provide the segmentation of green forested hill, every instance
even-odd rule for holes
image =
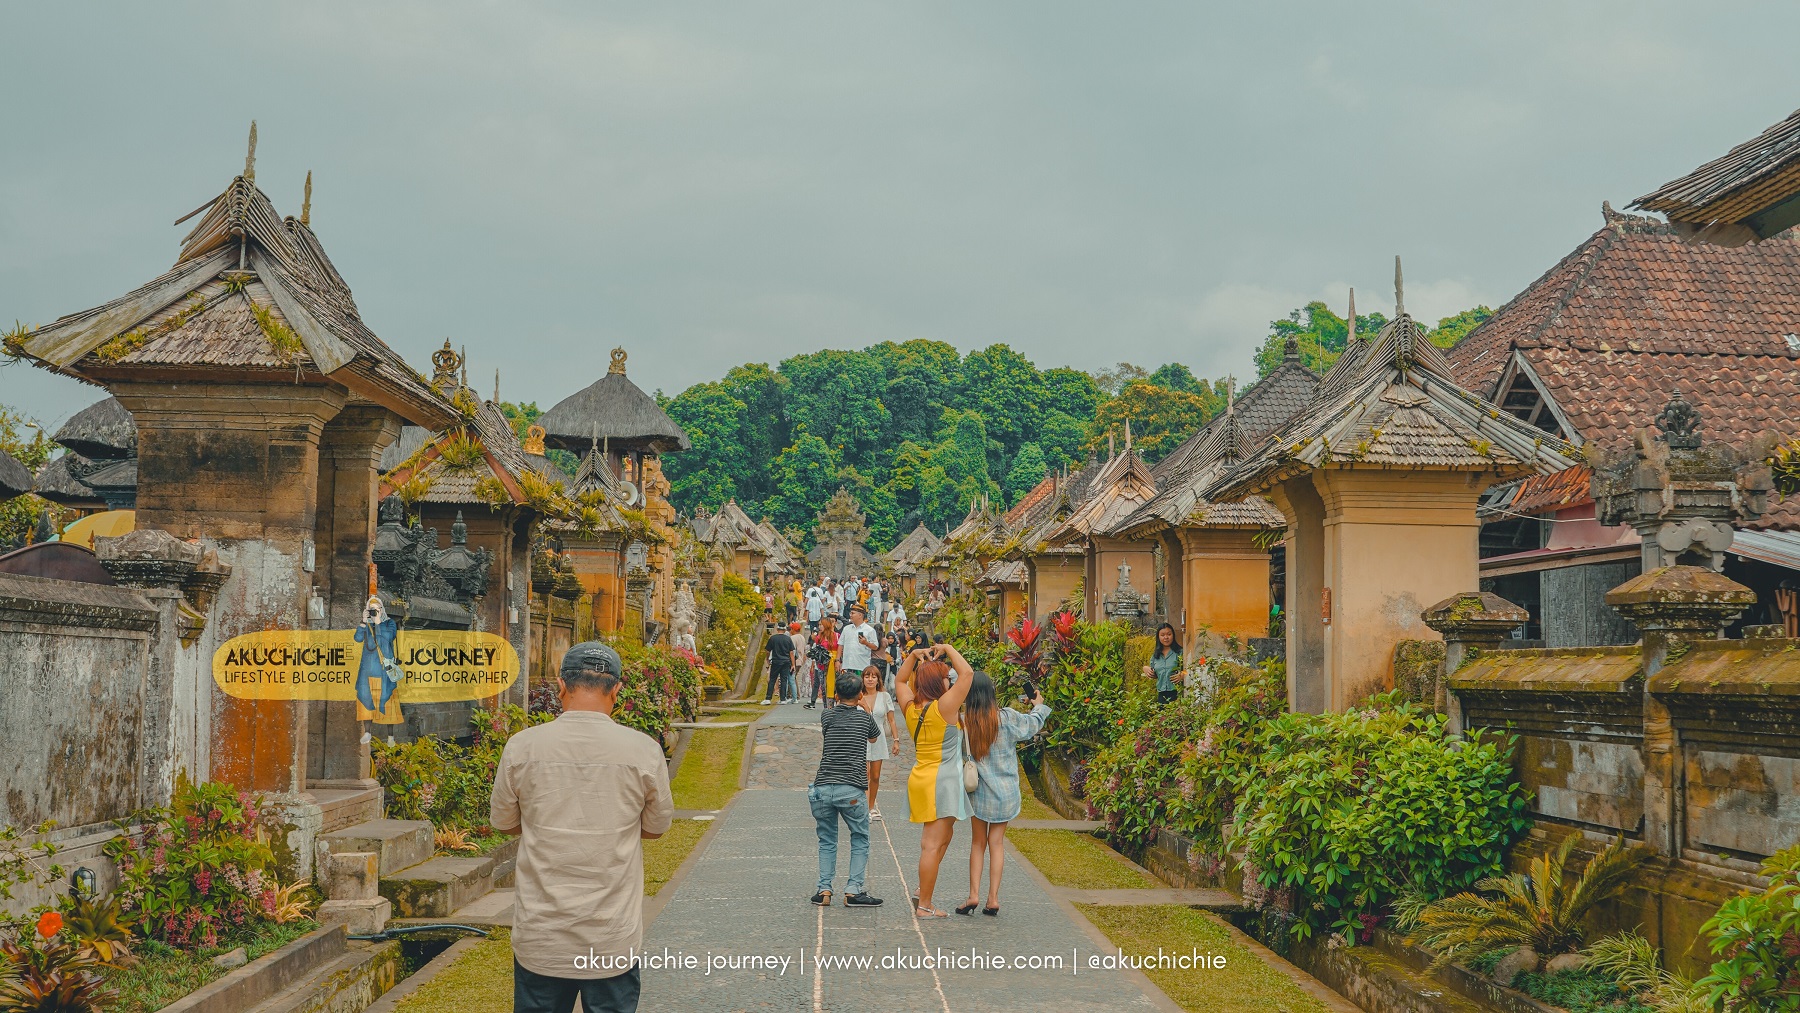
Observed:
[[[1178,362],[1149,371],[1125,362],[1095,375],[1068,367],[1041,368],[1007,345],[996,344],[964,356],[942,342],[879,343],[858,351],[828,350],[788,358],[777,365],[746,364],[659,402],[693,439],[693,450],[664,458],[678,509],[715,508],[733,497],[753,517],[767,516],[805,541],[816,511],[839,485],[848,486],[868,511],[872,548],[882,551],[920,520],[940,533],[961,519],[973,499],[983,495],[1008,505],[1055,467],[1077,464],[1122,434],[1128,418],[1136,447],[1153,462],[1225,407],[1229,379],[1202,380]],[[1308,366],[1325,370],[1343,349],[1348,328],[1344,320],[1317,301],[1273,323],[1261,350],[1236,383],[1243,387],[1278,364],[1284,339],[1295,335]],[[1445,346],[1491,314],[1482,306],[1442,321],[1431,338]],[[1371,335],[1386,321],[1382,314],[1359,315],[1358,330]]]

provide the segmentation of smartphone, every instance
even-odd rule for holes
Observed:
[[[1032,681],[1028,680],[1024,682],[1021,699],[1025,701],[1029,701],[1035,699],[1037,695],[1037,689]]]

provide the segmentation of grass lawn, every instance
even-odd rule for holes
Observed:
[[[1021,778],[1022,796],[1022,807],[1018,819],[1047,820],[1060,820],[1065,817],[1037,797],[1035,788],[1028,779]]]
[[[682,862],[686,859],[711,823],[687,819],[675,819],[668,832],[658,839],[644,842],[645,895],[654,896],[668,882]]]
[[[732,708],[704,716],[708,720],[725,722],[754,721],[768,712],[760,707],[754,708]]]
[[[1009,829],[1007,839],[1055,886],[1086,889],[1154,888],[1161,886],[1141,873],[1101,842],[1086,834],[1064,830]]]
[[[747,727],[717,729],[695,729],[680,768],[671,785],[675,807],[682,809],[716,810],[723,807],[737,791]]]
[[[119,994],[119,1002],[107,1008],[115,1013],[147,1013],[164,1007],[227,973],[211,963],[211,958],[240,946],[245,947],[249,959],[254,960],[316,929],[317,924],[309,920],[271,927],[262,932],[228,940],[219,948],[197,951],[185,951],[145,939],[134,944],[133,951],[140,959],[128,967],[102,969],[102,976]]]
[[[1297,1013],[1327,1010],[1326,1006],[1253,953],[1236,943],[1215,914],[1179,905],[1111,906],[1076,904],[1081,913],[1129,956],[1154,955],[1159,950],[1186,955],[1194,950],[1225,957],[1225,967],[1214,969],[1144,969],[1146,976],[1185,1010],[1212,1013]]]
[[[480,941],[452,965],[397,1003],[397,1010],[407,1013],[430,1013],[475,1010],[509,1010],[513,1003],[513,960],[508,929],[496,927],[489,938]]]

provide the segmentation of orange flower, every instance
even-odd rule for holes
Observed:
[[[52,910],[43,913],[37,921],[36,930],[41,937],[48,938],[57,934],[63,927],[63,917],[59,912]]]

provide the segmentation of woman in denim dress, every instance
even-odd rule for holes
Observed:
[[[1003,869],[1006,825],[1017,817],[1023,807],[1016,750],[1019,743],[1035,738],[1051,712],[1039,693],[1033,697],[1029,714],[998,706],[993,681],[984,673],[976,672],[965,703],[963,721],[969,749],[979,771],[979,782],[969,801],[973,822],[973,841],[970,864],[970,889],[967,901],[953,910],[967,916],[978,906],[984,852],[987,857],[989,887],[983,915],[998,916],[998,896]]]

